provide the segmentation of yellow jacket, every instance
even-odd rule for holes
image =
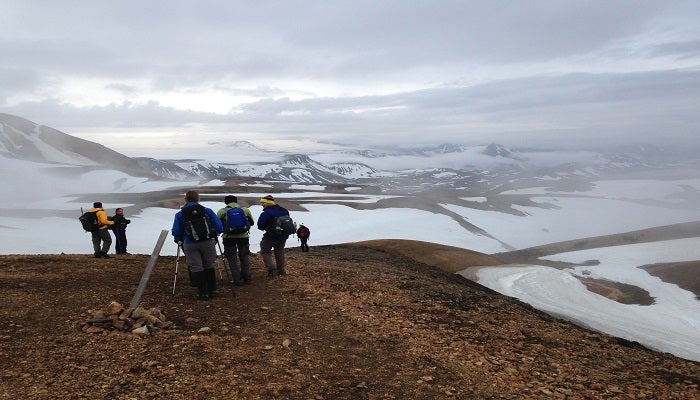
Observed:
[[[109,220],[107,215],[105,211],[101,208],[93,208],[88,211],[91,212],[96,212],[96,217],[98,222],[99,228],[100,229],[107,229],[108,227],[109,226],[114,224],[114,222]]]

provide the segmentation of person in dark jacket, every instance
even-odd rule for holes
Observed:
[[[126,230],[127,226],[131,221],[125,218],[124,214],[124,210],[121,208],[117,208],[115,211],[115,215],[110,219],[115,223],[109,228],[113,231],[115,238],[115,251],[117,255],[128,255],[131,254],[127,252],[127,245]]]
[[[188,191],[185,195],[185,204],[182,208],[175,216],[171,232],[175,241],[184,250],[187,266],[191,274],[191,278],[198,288],[198,299],[205,300],[216,297],[216,282],[215,265],[217,257],[216,248],[216,236],[223,232],[223,224],[214,211],[209,208],[203,206],[205,214],[215,232],[214,237],[210,237],[202,238],[197,240],[190,237],[187,233],[183,212],[188,211],[189,207],[199,206],[200,195],[195,191]]]
[[[284,247],[289,235],[279,235],[274,232],[275,220],[276,217],[289,214],[288,210],[275,203],[275,199],[270,194],[260,199],[260,204],[264,208],[258,219],[257,224],[258,229],[265,231],[260,243],[260,252],[267,271],[268,277],[272,277],[276,275],[286,275]],[[273,250],[275,259],[274,263],[272,258]]]
[[[222,221],[225,221],[228,210],[236,208],[240,208],[247,219],[247,229],[243,232],[238,233],[226,232],[222,235],[224,248],[224,253],[228,262],[232,275],[233,284],[238,286],[251,283],[251,278],[249,258],[250,251],[249,248],[249,227],[255,225],[251,212],[247,207],[243,207],[238,204],[237,196],[233,195],[228,195],[223,199],[226,206],[218,211],[217,214]]]
[[[310,235],[310,229],[303,224],[302,222],[296,232],[296,235],[298,239],[301,243],[301,251],[303,252],[307,252],[309,251],[309,247],[307,243],[309,239]]]

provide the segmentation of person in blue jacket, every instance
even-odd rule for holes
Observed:
[[[198,289],[198,299],[205,300],[216,297],[216,282],[215,265],[217,257],[216,248],[216,239],[223,230],[223,226],[221,221],[214,211],[199,204],[200,196],[196,191],[188,191],[185,195],[185,205],[176,213],[171,232],[176,243],[181,246],[185,254],[186,262],[192,280]]]
[[[274,232],[275,217],[289,214],[288,210],[275,203],[273,196],[268,195],[260,199],[260,204],[264,208],[258,219],[257,224],[258,229],[265,231],[260,243],[260,252],[267,271],[268,277],[274,277],[276,269],[276,275],[286,275],[284,247],[289,235],[279,235]],[[275,261],[274,263],[272,258],[273,250]]]

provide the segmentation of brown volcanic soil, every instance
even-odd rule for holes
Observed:
[[[360,244],[314,247],[306,254],[288,248],[288,276],[266,279],[259,255],[252,256],[254,284],[237,289],[234,299],[228,286],[220,288],[220,297],[210,301],[196,301],[182,268],[175,297],[171,297],[175,257],[159,258],[140,305],[159,308],[177,327],[145,337],[121,332],[86,334],[77,329],[86,320],[90,309],[103,308],[113,301],[129,304],[150,257],[143,255],[104,259],[81,255],[0,256],[0,296],[2,300],[0,332],[0,399],[121,399],[144,398],[173,399],[503,399],[687,399],[700,397],[700,364],[642,348],[638,345],[586,330],[547,315],[460,277],[395,253],[419,250],[425,244],[389,241],[384,249],[380,240],[369,247]],[[453,256],[465,260],[482,255],[455,250]]]
[[[640,267],[648,272],[652,275],[657,276],[665,282],[669,282],[677,284],[678,286],[695,294],[696,298],[700,299],[700,261],[688,261],[686,262],[665,263],[651,264]]]

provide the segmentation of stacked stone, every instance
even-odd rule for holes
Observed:
[[[85,333],[100,333],[112,331],[130,332],[134,334],[147,335],[171,328],[175,325],[172,321],[168,321],[161,311],[156,308],[146,309],[142,307],[136,307],[124,308],[120,303],[113,301],[105,309],[88,311],[90,316],[80,327],[81,331]]]

